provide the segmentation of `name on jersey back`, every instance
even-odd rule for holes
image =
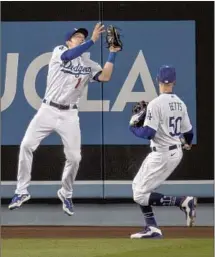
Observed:
[[[171,102],[169,103],[170,111],[174,111],[179,110],[177,111],[182,111],[182,103],[178,102]]]

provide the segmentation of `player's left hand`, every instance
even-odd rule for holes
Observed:
[[[190,145],[188,144],[187,143],[184,137],[182,135],[180,138],[182,149],[186,150],[188,150],[186,151],[191,150],[192,146],[190,143]]]
[[[183,146],[182,144],[182,149],[186,150],[188,150],[186,151],[191,150],[192,146],[193,145],[184,144]]]

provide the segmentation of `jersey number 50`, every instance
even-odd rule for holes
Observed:
[[[176,119],[173,115],[172,117],[169,117],[169,126],[172,130],[173,131],[169,132],[170,135],[174,137],[175,136],[179,136],[181,133],[181,123],[182,117],[177,117]]]

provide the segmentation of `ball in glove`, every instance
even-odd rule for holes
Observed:
[[[118,47],[122,50],[123,46],[123,44],[120,38],[120,35],[117,29],[113,25],[109,25],[106,30],[106,38],[107,48],[110,48],[111,46],[115,48],[119,48]]]
[[[138,127],[143,126],[145,120],[147,109],[148,102],[145,102],[144,100],[135,104],[134,105],[132,108],[132,115],[131,119],[129,123],[130,126],[133,126]]]

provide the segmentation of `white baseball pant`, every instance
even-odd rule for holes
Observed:
[[[49,135],[54,131],[59,134],[62,140],[64,146],[64,150],[66,161],[62,175],[62,186],[61,191],[63,195],[67,198],[71,198],[73,191],[73,184],[76,177],[79,166],[81,159],[81,140],[79,118],[77,109],[61,110],[43,103],[38,111],[31,121],[28,127],[20,147],[18,170],[16,194],[26,194],[28,193],[27,189],[30,183],[31,177],[32,165],[33,157],[33,153],[36,149],[42,140]]]
[[[178,165],[182,159],[183,153],[180,145],[178,148],[173,150],[165,149],[158,151],[154,151],[149,154],[148,155],[143,162],[139,170],[134,179],[132,184],[133,196],[134,201],[139,204],[143,206],[148,206],[149,197],[152,192],[156,189],[168,178]]]

